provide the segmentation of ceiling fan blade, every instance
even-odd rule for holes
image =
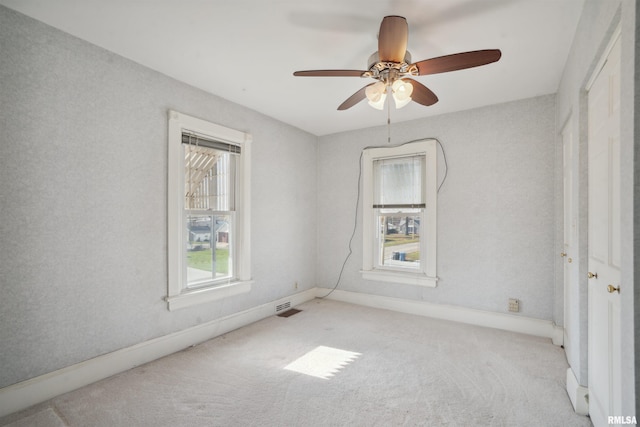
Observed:
[[[422,105],[429,106],[434,104],[438,102],[438,97],[428,88],[421,83],[415,80],[407,78],[403,78],[402,81],[409,82],[413,86],[413,90],[411,96],[412,100]]]
[[[295,76],[324,77],[362,77],[362,74],[366,71],[356,70],[310,70],[308,71],[297,71],[292,74]]]
[[[343,102],[338,108],[338,110],[345,110],[353,106],[366,98],[366,88],[374,84],[376,83],[374,82],[362,88],[356,92]]]
[[[492,63],[498,61],[501,57],[501,51],[498,49],[493,49],[489,50],[482,50],[466,52],[444,56],[429,59],[417,62],[413,65],[417,66],[419,71],[419,75],[425,75],[441,73],[476,67]]]
[[[381,62],[396,62],[400,63],[404,61],[407,46],[408,36],[408,26],[405,18],[398,16],[386,16],[381,23],[378,39],[378,48],[379,58]]]

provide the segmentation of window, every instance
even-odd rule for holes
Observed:
[[[173,310],[250,291],[249,236],[249,177],[250,135],[179,113],[169,111],[169,132],[168,163],[169,167],[168,196],[168,308]]]
[[[363,154],[363,275],[364,279],[435,287],[437,279],[436,274],[436,248],[437,152],[435,140],[424,140],[395,147],[387,147],[366,149]]]

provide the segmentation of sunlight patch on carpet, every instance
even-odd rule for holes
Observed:
[[[362,354],[354,352],[323,346],[319,346],[302,356],[285,367],[284,369],[324,379],[329,379],[332,377],[347,365],[352,362]]]

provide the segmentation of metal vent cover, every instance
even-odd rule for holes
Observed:
[[[276,305],[275,310],[276,313],[278,313],[284,310],[286,310],[290,308],[291,307],[291,303],[292,302],[288,301],[280,304]]]

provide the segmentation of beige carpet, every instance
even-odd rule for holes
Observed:
[[[0,425],[24,426],[299,426],[591,426],[589,418],[575,415],[565,391],[564,380],[567,366],[563,351],[546,339],[325,300],[314,300],[297,307],[303,311],[287,318],[274,316],[189,349],[64,395],[25,411],[0,419]]]

